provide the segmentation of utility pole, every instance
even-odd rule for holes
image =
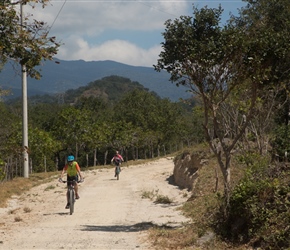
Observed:
[[[28,145],[28,121],[27,100],[27,71],[26,66],[25,64],[21,64],[22,76],[22,95],[23,105],[22,110],[23,115],[22,132],[23,141],[22,142],[22,147],[23,153],[22,151],[23,157],[23,176],[26,178],[30,177],[29,176],[29,166]],[[23,12],[23,5],[22,0],[20,4],[21,25],[21,29],[23,29],[23,19],[24,21]]]

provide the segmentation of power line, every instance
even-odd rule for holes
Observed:
[[[146,6],[154,9],[158,11],[162,12],[166,14],[168,14],[172,16],[176,17],[176,15],[165,11],[159,8],[153,6],[149,4],[143,3],[146,2],[155,2],[153,1],[141,1],[143,0],[139,1],[141,0],[137,0],[135,1]]]
[[[67,0],[65,0],[61,7],[54,20],[48,31],[48,34],[59,16],[61,12],[64,7],[65,3],[66,5]]]

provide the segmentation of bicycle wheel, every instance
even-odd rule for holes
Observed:
[[[69,196],[70,210],[70,215],[72,215],[74,211],[74,191],[71,189],[69,192]]]
[[[120,168],[121,167],[117,166],[116,173],[117,180],[119,180]]]

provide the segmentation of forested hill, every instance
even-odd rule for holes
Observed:
[[[156,72],[153,67],[142,67],[132,66],[112,61],[95,61],[87,62],[82,60],[74,61],[67,61],[56,59],[53,61],[45,61],[41,67],[39,67],[42,78],[39,80],[28,78],[28,96],[39,94],[43,95],[48,94],[64,93],[69,89],[76,89],[89,83],[103,78],[108,76],[115,75],[128,78],[132,81],[136,81],[149,90],[157,93],[162,98],[168,98],[173,101],[177,101],[181,98],[186,99],[190,96],[184,87],[178,87],[169,81],[170,76],[166,71]],[[0,72],[0,87],[11,90],[13,94],[13,97],[21,96],[21,69],[16,66],[8,62]]]
[[[66,92],[63,97],[63,101],[66,103],[73,103],[77,101],[81,97],[93,97],[101,99],[106,102],[110,101],[114,102],[119,100],[125,94],[130,92],[134,90],[141,90],[150,92],[148,88],[144,88],[144,86],[137,82],[133,82],[128,78],[117,76],[108,76],[110,77],[105,77],[101,79],[90,83],[86,86],[75,89],[71,89]],[[158,95],[151,91],[151,93],[158,97]]]
[[[85,86],[80,87],[75,89],[70,89],[65,92],[66,93],[54,94],[34,95],[29,97],[29,102],[34,104],[41,103],[62,103],[71,104],[76,102],[83,97],[88,98],[92,97],[100,99],[106,103],[110,102],[114,103],[120,100],[125,94],[135,90],[145,91],[149,92],[158,98],[160,98],[160,96],[146,88],[138,82],[133,82],[128,78],[117,76],[109,76],[89,83]],[[5,101],[9,104],[17,102],[22,97],[18,97]]]

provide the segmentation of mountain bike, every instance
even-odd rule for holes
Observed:
[[[69,181],[65,181],[60,178],[59,181],[63,183],[68,183],[68,187],[67,192],[66,194],[68,198],[68,202],[70,205],[69,210],[70,208],[70,215],[72,215],[74,211],[75,196],[75,192],[74,187],[75,183],[78,183],[83,182],[83,179],[76,181],[77,180]]]

